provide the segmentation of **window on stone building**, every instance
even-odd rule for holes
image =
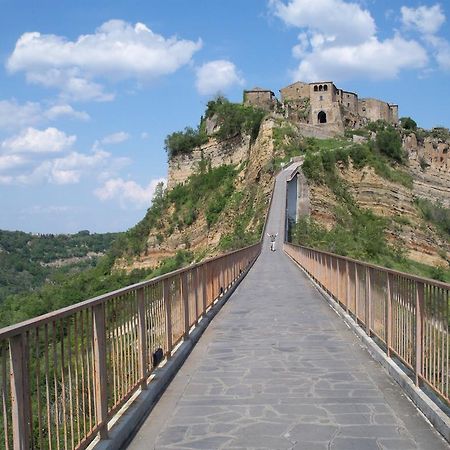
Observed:
[[[326,113],[324,111],[320,111],[318,114],[318,122],[322,124],[325,123],[327,123]]]
[[[323,96],[320,96],[320,101],[322,101],[323,100]]]
[[[319,85],[319,91],[322,91],[323,90],[323,86],[321,85]]]
[[[347,106],[350,107],[350,103],[347,103]]]
[[[318,91],[318,86],[316,86],[318,85],[314,86],[314,91]]]
[[[324,91],[326,91],[328,90],[328,86],[326,85],[324,85],[324,89],[323,87]]]

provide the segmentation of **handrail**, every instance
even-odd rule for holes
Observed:
[[[395,356],[411,371],[414,382],[419,388],[424,384],[428,386],[448,405],[450,401],[450,284],[424,278],[307,247],[285,243],[284,251],[293,259],[360,324],[368,335],[376,337],[376,341],[389,357]]]
[[[155,278],[126,287],[0,330],[0,448],[27,450],[31,448],[61,448],[84,449],[98,436],[102,439],[107,438],[109,421],[139,388],[146,389],[149,377],[163,358],[170,359],[178,344],[185,339],[214,303],[239,280],[261,253],[261,242]]]
[[[77,312],[87,307],[97,305],[117,296],[124,295],[137,289],[151,286],[166,279],[179,275],[201,266],[206,263],[211,263],[219,259],[245,250],[254,246],[254,244],[244,248],[213,257],[192,265],[178,269],[169,273],[127,286],[92,298],[30,319],[6,327],[0,328],[0,339],[4,339],[16,334],[19,334],[37,325],[42,325],[58,318],[63,318],[69,315]]]
[[[430,284],[442,288],[449,288],[450,284],[445,282],[440,281],[425,277],[421,277],[410,273],[400,271],[371,263],[365,262],[345,256],[339,255],[323,250],[318,250],[311,247],[300,245],[295,245],[286,241],[285,240],[285,244],[303,248],[308,250],[317,251],[325,255],[332,256],[338,256],[342,260],[347,261],[353,263],[359,263],[370,268],[382,270],[393,275],[401,275],[409,278],[416,281],[425,281]]]

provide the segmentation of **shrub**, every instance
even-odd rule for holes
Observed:
[[[302,170],[306,178],[314,182],[320,183],[323,179],[324,169],[322,163],[322,158],[320,154],[316,153],[307,153],[302,166]]]
[[[422,198],[418,198],[414,201],[416,205],[420,211],[424,219],[432,223],[438,227],[449,239],[450,237],[450,209],[445,207],[439,202],[434,203],[427,199]]]
[[[401,137],[399,132],[392,127],[387,127],[387,128],[378,132],[376,138],[376,146],[377,150],[398,162],[402,163],[404,159],[404,154],[402,148],[402,142]]]
[[[417,123],[410,117],[403,117],[401,118],[400,119],[400,123],[403,129],[408,130],[414,131],[417,130]]]
[[[219,128],[215,135],[220,139],[227,139],[244,132],[250,134],[252,140],[255,140],[259,133],[260,125],[265,114],[264,110],[245,105],[232,103],[222,96],[216,99],[208,102],[205,115],[208,119],[216,115]]]
[[[165,142],[165,148],[168,154],[169,158],[171,158],[179,154],[183,154],[190,153],[196,148],[202,145],[207,142],[208,138],[204,130],[200,127],[194,129],[190,127],[186,127],[183,131],[174,132],[166,137]]]

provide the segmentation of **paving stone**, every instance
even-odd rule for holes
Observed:
[[[307,442],[330,441],[339,429],[337,426],[328,425],[310,424],[298,424],[291,429],[289,433],[298,443],[300,441]]]
[[[413,450],[418,448],[416,443],[415,442],[411,440],[395,439],[379,439],[378,442],[382,450]]]
[[[336,438],[331,444],[329,448],[331,450],[380,450],[376,439],[358,438]]]
[[[157,442],[158,445],[169,445],[179,443],[183,441],[189,426],[172,426],[165,429],[160,435]]]
[[[360,437],[381,438],[388,438],[399,437],[399,432],[396,426],[382,425],[352,425],[350,426],[342,426],[340,432],[342,436]]]

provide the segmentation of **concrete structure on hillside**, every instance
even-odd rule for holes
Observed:
[[[309,83],[299,81],[280,89],[281,105],[277,100],[272,91],[260,88],[244,91],[244,103],[272,111],[280,106],[284,112],[285,117],[297,123],[326,128],[336,132],[343,132],[345,128],[358,128],[372,121],[383,120],[392,124],[398,124],[398,105],[388,103],[384,101],[370,98],[364,99],[359,99],[356,93],[337,88],[332,81],[328,81]]]

